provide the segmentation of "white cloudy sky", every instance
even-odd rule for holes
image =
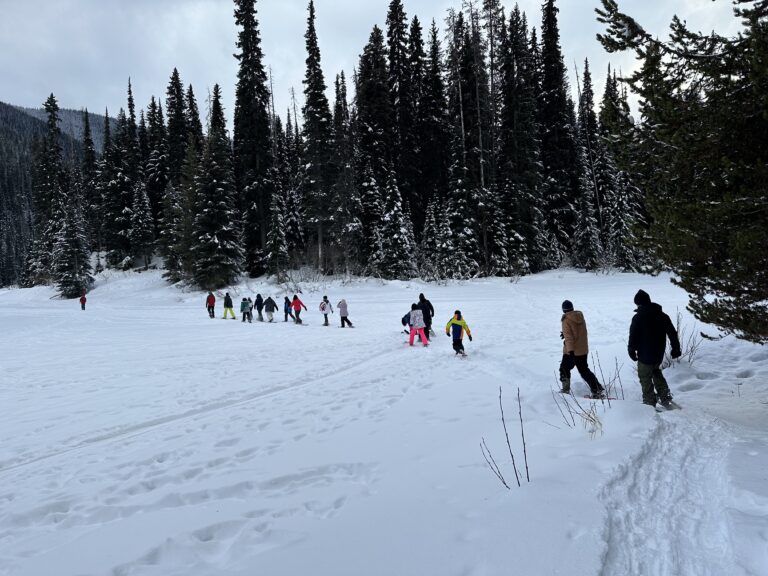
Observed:
[[[173,66],[177,66],[185,83],[192,83],[202,103],[207,90],[217,83],[222,85],[226,106],[231,114],[236,73],[235,48],[236,31],[231,0],[0,0],[0,101],[27,106],[40,106],[49,93],[54,92],[63,107],[102,111],[107,105],[112,112],[124,105],[127,78],[131,76],[138,105],[144,107],[152,94],[163,95]],[[278,111],[283,114],[290,101],[291,86],[301,98],[305,54],[304,39],[307,0],[259,0],[258,6],[266,63],[272,67]],[[384,25],[389,0],[315,0],[318,17],[317,26],[325,73],[329,86],[337,71],[351,72],[374,24]],[[593,12],[599,0],[559,0],[562,47],[569,68],[589,57],[599,91],[607,64],[626,70],[635,66],[631,54],[605,54],[594,35],[601,30]],[[726,32],[736,29],[730,0],[620,0],[619,5],[651,31],[663,37],[674,13],[698,29]],[[448,6],[460,6],[461,0],[404,0],[408,16],[418,15],[426,29],[433,17],[441,24]],[[539,26],[541,0],[519,0],[520,7],[528,14],[529,21]],[[515,3],[504,2],[509,9]]]

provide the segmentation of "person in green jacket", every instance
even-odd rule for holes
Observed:
[[[466,322],[463,318],[460,310],[456,310],[453,317],[447,323],[445,331],[447,336],[453,336],[453,348],[456,354],[459,355],[466,356],[463,344],[463,337],[465,332],[471,343],[472,337],[470,329]]]
[[[241,302],[240,309],[242,316],[242,321],[243,323],[247,321],[250,323],[251,322],[250,315],[251,306],[247,298],[244,297]]]

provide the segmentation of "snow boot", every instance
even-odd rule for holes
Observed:
[[[562,387],[560,391],[561,393],[566,394],[570,394],[570,377],[565,376],[560,379]]]

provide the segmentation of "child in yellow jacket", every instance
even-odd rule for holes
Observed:
[[[447,336],[453,336],[453,348],[456,354],[464,356],[466,355],[463,344],[463,338],[465,331],[471,343],[472,337],[470,329],[465,320],[463,319],[461,311],[456,310],[453,317],[448,322],[445,329]]]

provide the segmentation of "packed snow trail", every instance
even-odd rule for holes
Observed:
[[[730,574],[735,562],[730,529],[727,518],[727,502],[730,486],[726,465],[731,436],[729,431],[716,420],[703,416],[669,412],[660,415],[658,424],[639,453],[622,466],[620,473],[604,487],[602,496],[608,515],[605,540],[607,545],[601,576],[631,574],[637,576],[719,576]]]

